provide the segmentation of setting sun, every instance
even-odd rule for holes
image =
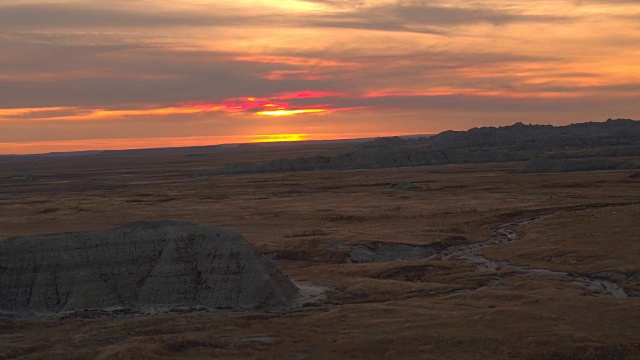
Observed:
[[[325,109],[309,109],[289,110],[282,109],[280,110],[274,110],[260,111],[255,114],[265,116],[289,116],[301,114],[322,113],[328,111]]]
[[[267,135],[256,135],[251,138],[253,138],[251,142],[257,143],[278,142],[290,142],[303,141],[308,139],[309,135],[307,134],[271,134]]]

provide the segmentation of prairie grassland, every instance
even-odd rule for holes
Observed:
[[[137,220],[176,219],[236,228],[260,251],[273,257],[276,265],[298,283],[330,287],[326,301],[297,308],[263,312],[239,311],[198,312],[149,316],[65,317],[0,318],[0,358],[55,359],[112,359],[239,358],[256,359],[417,358],[640,359],[640,303],[638,299],[640,271],[637,258],[640,253],[640,182],[624,171],[553,174],[518,174],[521,163],[231,176],[201,176],[207,170],[252,154],[144,156],[111,154],[109,158],[70,158],[1,163],[0,170],[0,238],[41,233],[95,230]],[[353,246],[371,247],[376,243],[448,246],[481,242],[492,236],[494,227],[528,214],[548,214],[535,222],[514,227],[520,236],[519,240],[478,250],[487,257],[521,265],[605,277],[623,287],[630,297],[616,298],[590,293],[580,284],[567,278],[533,277],[506,269],[477,270],[473,264],[462,260],[422,259],[365,263],[346,263]],[[386,184],[407,181],[418,187],[410,190],[385,189]],[[33,180],[17,180],[11,175],[22,172],[48,174]],[[580,209],[573,206],[605,203],[620,205]],[[264,152],[263,158],[283,156]]]

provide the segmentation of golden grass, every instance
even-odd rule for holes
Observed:
[[[524,164],[499,164],[351,171],[208,177],[194,176],[239,159],[281,157],[285,154],[330,153],[336,149],[278,148],[269,152],[194,156],[110,155],[97,161],[89,157],[0,163],[0,238],[41,233],[101,229],[126,222],[148,219],[177,219],[236,228],[261,251],[280,255],[275,264],[296,281],[332,287],[327,302],[302,308],[265,312],[201,312],[147,316],[117,316],[102,318],[0,318],[0,358],[53,359],[209,359],[333,359],[344,358],[443,359],[517,358],[522,359],[640,359],[640,303],[637,298],[618,299],[585,295],[584,287],[563,279],[533,278],[503,270],[477,272],[472,265],[462,261],[418,260],[360,264],[343,264],[350,245],[375,241],[414,244],[445,243],[464,238],[471,243],[489,238],[492,228],[528,211],[602,202],[640,202],[640,183],[624,171],[530,175],[512,173]],[[638,260],[640,205],[560,212],[539,221],[515,228],[523,234],[519,241],[482,250],[486,256],[520,264],[586,273],[612,269],[634,276],[619,284],[636,290],[640,272]],[[54,174],[34,181],[10,180],[9,175],[23,171]],[[410,191],[384,189],[386,184],[408,180],[421,188]],[[130,173],[134,176],[108,176],[115,173]]]

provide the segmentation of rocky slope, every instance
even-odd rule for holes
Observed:
[[[549,125],[527,125],[520,123],[505,127],[490,127],[476,128],[465,131],[447,131],[434,136],[409,139],[397,138],[380,138],[361,145],[352,152],[331,157],[319,156],[290,159],[279,159],[264,163],[246,163],[234,164],[226,167],[216,174],[225,174],[354,169],[480,163],[518,161],[523,161],[539,158],[566,158],[632,156],[640,156],[640,121],[625,119],[609,120],[605,122],[582,123],[556,127]]]
[[[298,291],[296,286],[251,247],[239,233],[221,228],[171,221],[158,222],[138,222],[98,232],[81,232],[6,239],[0,242],[0,310],[48,312],[106,308],[118,306],[144,310],[164,309],[179,306],[202,306],[210,308],[254,308],[290,305]]]

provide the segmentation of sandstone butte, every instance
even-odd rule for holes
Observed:
[[[74,311],[115,307],[149,310],[189,306],[242,309],[278,307],[290,305],[298,294],[298,288],[266,259],[254,250],[243,236],[229,229],[172,221],[137,222],[102,231],[69,233],[10,238],[0,241],[0,311],[48,312]]]

